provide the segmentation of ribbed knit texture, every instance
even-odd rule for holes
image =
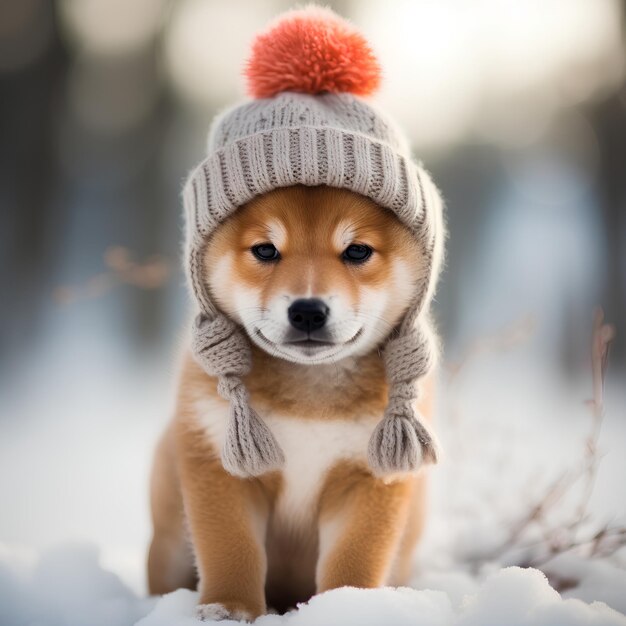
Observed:
[[[390,386],[388,406],[383,419],[374,432],[368,450],[369,465],[377,475],[414,470],[423,462],[436,462],[436,452],[432,438],[414,410],[418,392],[416,381],[428,372],[436,351],[423,322],[438,276],[443,239],[441,199],[427,172],[411,160],[406,142],[395,126],[373,107],[351,94],[309,94],[283,93],[272,98],[257,100],[235,107],[216,119],[209,135],[207,158],[191,172],[183,193],[187,225],[186,265],[189,282],[200,309],[194,329],[194,354],[209,374],[220,377],[220,393],[231,402],[231,418],[221,459],[226,469],[237,476],[254,476],[281,466],[284,457],[270,430],[249,406],[248,395],[240,379],[251,367],[249,347],[244,332],[218,312],[210,298],[203,273],[203,251],[213,230],[238,208],[253,198],[276,188],[300,184],[345,188],[368,197],[381,206],[394,212],[418,240],[427,265],[425,280],[420,284],[409,312],[384,350],[385,365]]]

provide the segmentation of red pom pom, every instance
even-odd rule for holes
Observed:
[[[258,35],[252,44],[252,53],[245,70],[249,94],[256,98],[270,97],[285,91],[291,91],[312,94],[327,92],[338,93],[346,92],[361,96],[371,95],[379,87],[381,74],[380,67],[367,41],[356,29],[329,9],[312,6],[301,10],[292,11],[280,17],[265,32]]]

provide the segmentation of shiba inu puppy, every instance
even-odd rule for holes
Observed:
[[[149,592],[160,595],[180,587],[199,588],[198,616],[203,619],[254,619],[271,608],[282,611],[323,591],[346,585],[361,587],[406,584],[425,515],[425,479],[420,466],[436,460],[436,447],[427,426],[432,412],[432,374],[435,343],[428,310],[436,283],[442,252],[441,200],[427,173],[412,161],[399,132],[381,114],[353,94],[365,95],[377,81],[370,50],[352,28],[327,10],[309,9],[288,15],[257,42],[248,72],[255,100],[228,111],[213,124],[207,157],[191,174],[184,191],[187,225],[186,269],[197,312],[182,363],[175,414],[157,449],[151,483],[153,534],[148,561]]]
[[[175,417],[159,446],[152,483],[152,506],[155,532],[150,554],[150,592],[164,593],[183,586],[195,587],[196,572],[192,552],[196,554],[201,586],[201,603],[211,605],[205,615],[252,619],[266,611],[265,593],[272,608],[284,609],[321,591],[345,585],[365,587],[406,584],[412,553],[424,521],[424,476],[409,474],[387,483],[367,472],[367,440],[386,407],[387,387],[378,348],[406,311],[423,271],[423,258],[411,235],[395,216],[353,192],[325,187],[295,186],[274,191],[250,201],[216,231],[206,251],[205,260],[210,291],[222,310],[244,327],[255,345],[253,369],[245,380],[253,402],[277,436],[287,458],[284,469],[253,480],[243,480],[226,473],[219,460],[229,406],[217,393],[217,385],[190,356],[185,357]],[[421,415],[430,416],[433,401],[430,381],[421,403]]]

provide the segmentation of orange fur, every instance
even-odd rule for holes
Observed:
[[[313,593],[344,585],[367,587],[405,583],[410,569],[412,551],[423,527],[425,482],[423,474],[398,476],[391,482],[372,477],[362,457],[334,459],[323,475],[313,477],[315,489],[304,501],[312,503],[302,512],[284,505],[298,479],[287,469],[255,479],[242,480],[228,475],[221,466],[214,421],[207,422],[206,411],[227,411],[227,404],[217,395],[217,385],[188,354],[183,363],[175,417],[156,453],[152,486],[152,509],[154,533],[149,559],[149,583],[152,594],[192,585],[194,569],[189,544],[195,553],[201,604],[220,603],[234,616],[255,617],[264,613],[268,605],[283,610],[309,598]],[[263,304],[283,294],[340,294],[356,307],[369,290],[389,302],[381,313],[389,330],[402,317],[422,270],[420,250],[396,218],[367,199],[347,191],[327,188],[289,187],[261,196],[242,208],[217,230],[206,250],[206,270],[213,299],[235,320],[239,316],[237,288],[253,293]],[[274,416],[289,428],[300,423],[305,434],[308,426],[349,429],[367,419],[379,419],[386,404],[387,388],[378,348],[382,335],[367,351],[328,365],[293,364],[254,346],[252,371],[245,380],[253,405],[261,415]],[[342,262],[339,232],[349,230],[351,239],[374,247],[375,253],[365,266],[349,266]],[[261,264],[250,255],[250,246],[280,238],[282,259],[276,264]],[[421,412],[428,419],[432,411],[432,379],[422,384]],[[407,289],[397,289],[396,265],[401,260],[409,269]],[[309,444],[305,435],[299,444],[304,455]]]
[[[417,245],[407,230],[391,212],[380,208],[371,200],[349,191],[322,186],[314,187],[295,186],[280,189],[256,198],[243,207],[214,233],[206,252],[206,273],[210,281],[222,258],[232,256],[235,260],[232,277],[234,281],[260,291],[262,304],[279,290],[291,290],[295,295],[302,292],[303,275],[313,275],[311,290],[322,294],[332,287],[343,290],[355,298],[358,289],[364,287],[379,288],[389,280],[392,262],[401,258],[412,264],[415,270],[414,280],[421,278],[421,262]],[[370,263],[358,268],[346,266],[340,259],[341,248],[335,240],[334,231],[342,224],[352,227],[355,241],[370,245],[377,253]],[[279,222],[290,235],[281,251],[284,260],[275,268],[270,265],[261,265],[248,253],[252,245],[265,242],[270,238],[273,224]],[[221,308],[235,317],[237,313],[227,290],[219,291],[212,289],[212,296]],[[395,317],[401,316],[398,310]]]

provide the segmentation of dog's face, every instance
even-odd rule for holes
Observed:
[[[335,188],[294,186],[275,190],[253,200],[239,210],[216,230],[206,248],[205,267],[210,293],[220,309],[243,326],[254,343],[273,355],[293,362],[309,364],[333,362],[350,355],[365,354],[386,338],[408,308],[419,281],[423,280],[425,265],[417,243],[396,217],[370,200],[352,192]]]

